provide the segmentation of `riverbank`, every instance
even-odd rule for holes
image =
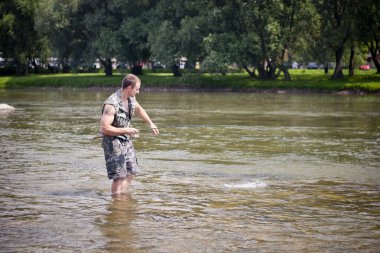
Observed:
[[[292,81],[278,80],[256,80],[248,77],[247,73],[241,73],[224,75],[210,74],[187,74],[180,77],[174,77],[169,73],[155,73],[146,71],[144,75],[140,76],[145,90],[156,91],[202,91],[255,92],[294,93],[300,92],[321,93],[362,94],[373,93],[380,94],[380,76],[373,71],[357,71],[354,77],[346,77],[341,80],[330,80],[330,75],[325,75],[322,70],[291,70]],[[119,86],[122,78],[125,73],[114,73],[112,77],[107,77],[102,73],[84,73],[80,74],[50,74],[38,75],[34,74],[26,76],[10,76],[0,77],[0,88],[10,89],[23,88],[115,88]]]

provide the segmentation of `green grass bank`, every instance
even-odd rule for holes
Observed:
[[[212,74],[186,74],[181,77],[174,77],[169,73],[156,73],[149,71],[145,71],[144,75],[140,76],[143,84],[143,88],[169,90],[181,89],[192,90],[218,91],[259,92],[271,91],[275,92],[279,91],[288,92],[338,92],[363,93],[380,93],[380,75],[376,74],[374,70],[366,71],[356,70],[355,77],[350,77],[345,73],[346,77],[340,80],[330,80],[331,70],[329,75],[325,75],[323,70],[290,70],[292,81],[276,80],[256,80],[248,77],[247,73],[240,73],[224,75]],[[25,76],[6,76],[0,77],[0,88],[6,89],[23,88],[57,87],[70,88],[83,88],[96,87],[100,88],[115,87],[119,86],[124,74],[120,73],[116,73],[111,77],[107,77],[102,73],[83,73],[81,74],[33,74]]]

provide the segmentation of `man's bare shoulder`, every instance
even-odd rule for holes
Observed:
[[[116,112],[116,110],[114,106],[110,104],[106,104],[104,105],[103,114],[106,115],[114,115]]]

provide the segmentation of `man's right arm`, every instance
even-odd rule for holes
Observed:
[[[115,107],[111,105],[107,104],[104,106],[103,113],[101,119],[100,126],[100,130],[103,135],[110,136],[125,135],[123,134],[129,135],[133,135],[138,133],[138,130],[134,128],[119,128],[112,126],[116,112]]]

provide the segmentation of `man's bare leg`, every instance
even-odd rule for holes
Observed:
[[[132,175],[128,175],[127,178],[118,179],[114,179],[112,184],[111,189],[112,195],[118,195],[127,193],[128,188],[131,183],[133,176]]]
[[[126,180],[123,181],[122,186],[122,192],[123,194],[127,193],[128,189],[128,188],[130,185],[133,178],[133,175],[128,175],[126,179]]]

